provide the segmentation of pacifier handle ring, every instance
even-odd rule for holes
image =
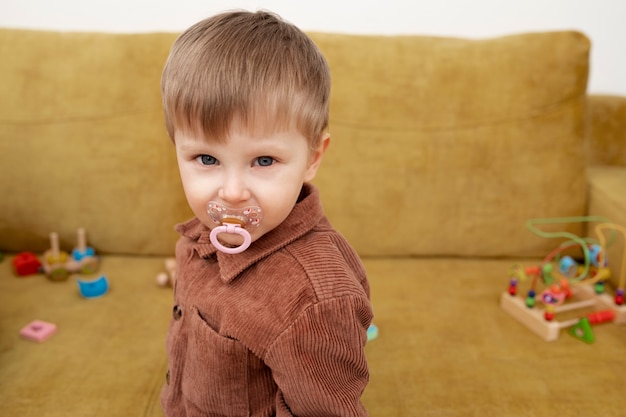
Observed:
[[[228,254],[237,254],[246,250],[251,245],[251,237],[250,233],[238,224],[228,223],[224,223],[220,226],[213,228],[210,234],[210,242],[219,250]],[[220,233],[232,233],[241,235],[244,240],[240,246],[232,247],[227,247],[221,244],[217,238]]]

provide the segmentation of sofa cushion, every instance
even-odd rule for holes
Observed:
[[[588,171],[589,183],[589,216],[602,216],[614,224],[626,227],[626,186],[626,166],[591,166]],[[617,233],[614,243],[607,248],[609,266],[612,275],[611,280],[616,286],[622,275],[622,265],[626,260],[626,236]],[[587,236],[597,236],[595,227],[598,223],[590,223],[587,229]],[[622,279],[622,289],[624,289],[623,285],[626,280],[626,275]],[[608,241],[609,234],[606,230],[605,235]]]
[[[587,108],[589,121],[587,139],[588,141],[587,146],[588,164],[593,165],[599,165],[626,166],[626,97],[622,96],[598,95],[589,95]]]
[[[317,33],[312,35],[330,62],[333,79],[330,129],[333,140],[318,176],[325,208],[330,218],[363,255],[519,255],[543,255],[555,244],[532,235],[523,227],[528,218],[582,215],[585,209],[585,179],[583,155],[584,111],[590,40],[575,31],[525,34],[480,40],[456,39],[410,36],[355,36]],[[573,224],[567,230],[576,234],[582,230],[580,224]]]
[[[0,154],[0,249],[17,251],[24,250],[40,251],[50,247],[48,233],[58,232],[62,247],[68,249],[76,244],[76,228],[86,227],[90,244],[100,252],[140,254],[172,254],[177,235],[173,230],[174,224],[190,216],[181,187],[173,147],[165,130],[160,95],[160,74],[175,34],[139,34],[67,33],[0,29],[0,55],[12,58],[0,60]]]

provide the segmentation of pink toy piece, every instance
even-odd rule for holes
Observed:
[[[56,332],[57,328],[55,324],[39,320],[35,320],[24,327],[20,331],[20,335],[26,338],[40,343],[44,341],[50,337]]]
[[[235,254],[240,253],[244,251],[250,246],[251,242],[251,237],[250,233],[237,224],[225,223],[223,225],[216,227],[211,231],[210,236],[211,243],[219,250],[225,253],[230,254]],[[218,241],[217,236],[221,233],[230,233],[237,234],[241,235],[244,239],[243,243],[239,246],[235,247],[227,247],[223,245]]]

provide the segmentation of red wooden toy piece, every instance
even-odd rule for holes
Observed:
[[[42,264],[34,253],[30,252],[21,252],[16,255],[13,259],[12,263],[13,269],[16,275],[21,276],[26,276],[36,274],[40,272]]]

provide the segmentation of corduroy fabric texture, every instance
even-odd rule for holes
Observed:
[[[329,62],[333,78],[330,127],[333,139],[317,180],[328,217],[362,255],[383,256],[426,255],[518,256],[543,254],[548,248],[545,242],[527,233],[522,226],[528,218],[583,214],[585,208],[583,142],[589,39],[576,31],[517,35],[483,40],[469,40],[413,36],[395,37],[311,33]],[[175,34],[96,34],[0,30],[0,52],[11,59],[0,60],[0,162],[3,168],[0,205],[0,249],[44,251],[49,245],[47,234],[58,231],[62,244],[72,244],[77,227],[86,227],[91,244],[102,253],[172,255],[176,237],[171,225],[190,217],[178,177],[173,149],[164,130],[159,91],[160,72]],[[580,232],[580,225],[571,225],[571,232]]]
[[[257,240],[244,253],[233,255],[218,252],[210,242],[208,228],[195,219],[178,227],[183,235],[176,248],[177,269],[174,293],[174,311],[167,338],[169,377],[161,396],[166,416],[178,417],[204,415],[217,416],[320,416],[343,415],[367,417],[361,398],[369,378],[364,349],[367,329],[372,319],[369,289],[364,268],[357,254],[329,224],[323,213],[317,190],[307,184],[298,203],[283,223]]]

